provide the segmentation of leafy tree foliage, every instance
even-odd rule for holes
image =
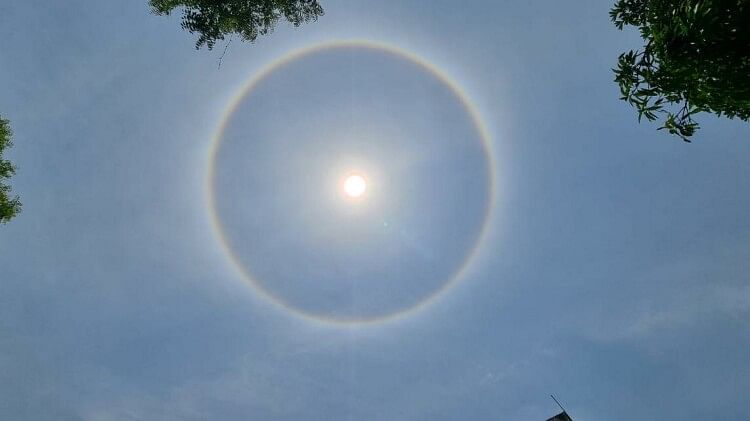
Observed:
[[[21,205],[18,197],[10,197],[11,187],[5,183],[15,172],[15,167],[8,161],[3,159],[3,151],[8,147],[12,146],[11,138],[12,134],[9,122],[10,121],[0,118],[0,223],[6,223],[20,212]]]
[[[150,5],[154,13],[161,15],[168,15],[176,8],[181,7],[183,12],[181,27],[189,32],[200,34],[196,43],[197,49],[205,45],[209,50],[213,48],[217,40],[223,40],[228,34],[239,34],[244,40],[252,42],[260,35],[264,35],[272,31],[277,23],[282,17],[296,26],[309,21],[313,21],[323,14],[323,10],[317,0],[150,0]]]
[[[626,25],[637,26],[645,43],[642,50],[628,52],[620,55],[615,73],[622,95],[621,99],[627,101],[637,110],[639,122],[643,116],[652,122],[659,115],[666,117],[661,127],[689,142],[699,125],[692,119],[696,113],[707,112],[731,118],[750,119],[750,0],[618,0],[610,14],[612,21],[620,30]]]

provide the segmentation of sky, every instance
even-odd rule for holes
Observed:
[[[621,100],[611,72],[619,53],[640,46],[637,32],[616,30],[608,20],[609,1],[394,1],[326,0],[320,21],[294,28],[284,24],[252,45],[233,40],[218,67],[224,44],[211,51],[194,49],[195,38],[179,28],[179,17],[151,16],[145,2],[28,1],[0,4],[0,115],[12,121],[15,145],[6,155],[19,167],[11,185],[24,201],[23,213],[0,229],[0,418],[83,420],[300,419],[437,420],[478,419],[544,420],[559,411],[548,395],[554,393],[576,421],[610,420],[731,419],[744,418],[749,387],[750,249],[750,145],[748,124],[700,115],[701,129],[691,145],[656,131],[655,124],[638,124],[633,110]],[[296,60],[259,82],[229,116],[227,109],[252,77],[289,52],[321,43],[354,39],[392,46],[426,60],[459,87],[489,133],[488,153],[465,105],[438,76],[400,56],[373,49],[335,49]],[[371,188],[362,202],[342,200],[335,184],[350,170],[364,173]],[[328,319],[379,318],[414,307],[437,290],[439,296],[405,315],[370,324],[332,323]],[[213,201],[208,200],[209,159],[217,132],[221,141],[216,157]],[[226,240],[212,222],[212,208]]]

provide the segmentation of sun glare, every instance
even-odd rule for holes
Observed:
[[[347,177],[344,182],[343,187],[344,192],[348,197],[355,198],[361,197],[365,193],[367,186],[366,180],[362,176],[354,174]]]

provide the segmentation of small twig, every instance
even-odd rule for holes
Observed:
[[[220,69],[224,57],[228,49],[228,48],[232,41],[233,37],[231,37],[225,46],[225,47],[218,61],[218,69]]]

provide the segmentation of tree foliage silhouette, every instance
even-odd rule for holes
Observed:
[[[196,49],[206,46],[209,50],[213,48],[217,40],[223,40],[228,35],[236,34],[246,41],[253,42],[260,35],[264,35],[272,31],[280,19],[284,18],[295,26],[299,26],[303,23],[315,20],[324,13],[317,0],[150,0],[149,3],[154,13],[161,15],[169,15],[175,8],[182,8],[182,28],[194,34],[198,34]]]
[[[615,73],[622,95],[621,99],[627,101],[637,110],[639,122],[643,116],[652,121],[664,115],[664,123],[659,129],[664,129],[688,142],[700,125],[692,119],[696,113],[706,112],[747,121],[750,117],[750,0],[619,0],[609,14],[612,20],[619,30],[627,24],[638,27],[645,44],[642,50],[626,52],[620,55]]]
[[[18,197],[11,197],[11,188],[6,182],[15,172],[15,167],[8,161],[3,159],[3,154],[4,150],[12,145],[12,133],[9,121],[4,119],[0,118],[0,223],[6,223],[20,212],[21,205]]]

